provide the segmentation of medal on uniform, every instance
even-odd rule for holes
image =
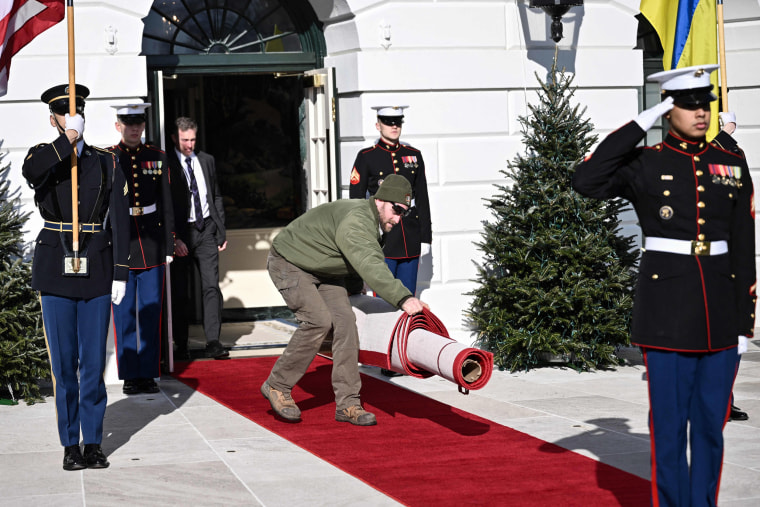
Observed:
[[[662,206],[659,211],[659,213],[660,217],[664,220],[670,220],[674,213],[672,206]]]

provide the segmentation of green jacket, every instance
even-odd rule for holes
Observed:
[[[395,279],[386,264],[380,243],[381,233],[379,225],[379,217],[374,197],[367,200],[347,199],[323,204],[311,209],[284,228],[275,238],[272,246],[279,255],[303,270],[318,276],[329,278],[346,278],[359,276],[383,299],[398,308],[411,294],[399,280]]]

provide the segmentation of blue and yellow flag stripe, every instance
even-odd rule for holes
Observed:
[[[664,50],[663,61],[663,69],[667,70],[696,65],[717,64],[718,60],[716,0],[641,0],[640,11],[652,25],[659,37]],[[718,132],[718,101],[711,103],[711,124],[706,136],[711,140]],[[710,80],[714,86],[714,93],[719,94],[718,73],[713,73]]]

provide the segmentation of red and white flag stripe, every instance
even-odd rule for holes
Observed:
[[[65,12],[64,0],[0,0],[0,96],[7,94],[7,85],[11,58],[35,37],[52,26],[63,20]]]

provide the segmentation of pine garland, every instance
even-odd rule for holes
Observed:
[[[628,204],[623,201],[601,201],[584,198],[571,189],[571,180],[575,167],[596,141],[592,124],[581,117],[586,110],[570,103],[574,93],[571,77],[556,69],[556,58],[548,82],[539,81],[538,103],[529,105],[530,115],[520,118],[526,154],[516,156],[503,173],[509,182],[497,186],[498,194],[487,201],[495,220],[485,223],[481,241],[477,244],[484,254],[483,264],[477,266],[479,287],[468,294],[474,297],[466,316],[478,333],[478,345],[494,353],[496,365],[501,369],[524,370],[543,365],[563,363],[583,371],[620,363],[614,352],[619,346],[629,344],[629,329],[638,252],[632,251],[633,237],[621,237],[619,215]]]
[[[31,289],[31,263],[24,260],[22,256],[23,235],[22,228],[30,215],[19,212],[20,205],[18,196],[10,194],[8,177],[10,166],[6,165],[0,169],[0,398],[23,399],[29,404],[42,400],[38,380],[50,377],[50,368],[42,329],[40,305],[36,292]],[[0,162],[5,157],[6,153],[0,153]]]

